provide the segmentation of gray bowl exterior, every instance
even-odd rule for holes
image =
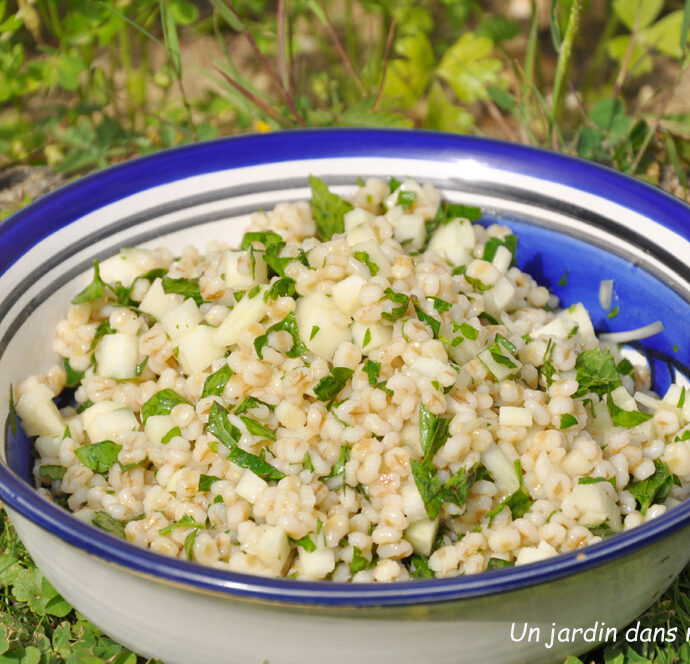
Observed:
[[[661,594],[690,559],[690,521],[683,505],[674,511],[682,517],[663,516],[639,530],[655,534],[649,545],[637,543],[617,549],[619,557],[601,556],[571,575],[535,578],[516,589],[455,600],[402,602],[395,606],[316,604],[248,599],[246,593],[219,588],[216,593],[191,583],[177,583],[127,567],[122,556],[119,564],[109,562],[103,534],[93,529],[94,547],[79,548],[49,532],[18,512],[31,513],[9,490],[4,495],[9,514],[27,548],[43,572],[70,603],[111,636],[144,655],[161,658],[168,664],[269,662],[273,664],[303,662],[306,654],[320,653],[331,662],[395,662],[399,664],[479,662],[499,664],[553,662],[593,647],[604,635],[589,643],[581,637],[548,647],[553,623],[559,628],[624,627]],[[121,246],[168,246],[173,250],[223,237],[230,244],[240,239],[250,211],[269,207],[282,200],[303,200],[309,196],[308,174],[324,176],[339,194],[350,189],[357,175],[410,177],[438,184],[447,200],[480,206],[498,216],[507,215],[579,237],[602,247],[617,246],[616,225],[665,242],[687,266],[690,262],[690,245],[687,240],[632,209],[576,188],[477,162],[477,158],[454,159],[450,165],[439,158],[366,157],[361,155],[293,160],[215,171],[152,187],[100,207],[40,240],[0,277],[0,291],[14,294],[2,304],[0,374],[4,382],[17,383],[29,374],[45,371],[53,356],[50,335],[70,298],[90,281],[91,261],[114,255]],[[616,252],[680,291],[687,302],[688,285],[673,270],[640,247],[628,244]],[[593,226],[581,218],[580,210],[606,216],[614,226]],[[541,631],[539,640],[518,639],[525,624]],[[0,389],[0,418],[5,419],[9,410],[6,390]],[[530,199],[533,191],[554,202],[554,210]],[[144,554],[122,542],[133,558]],[[161,558],[148,569],[164,569],[166,562]],[[7,467],[5,445],[0,448],[0,462]],[[541,571],[547,563],[537,563],[529,568]],[[251,589],[251,577],[243,590]]]
[[[471,664],[547,664],[561,662],[568,655],[587,651],[596,644],[584,641],[582,631],[576,639],[558,643],[558,632],[563,628],[595,628],[596,643],[606,627],[623,628],[656,599],[690,560],[690,526],[635,553],[571,576],[516,591],[477,598],[402,607],[349,608],[279,604],[196,591],[140,575],[86,553],[47,533],[12,510],[8,510],[18,533],[43,573],[63,596],[113,638],[145,656],[158,657],[168,664],[243,664],[268,662],[272,664],[303,664],[306,653],[323,653],[331,664],[377,664],[394,661],[398,664]]]

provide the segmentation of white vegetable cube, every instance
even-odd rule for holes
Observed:
[[[674,383],[671,384],[663,398],[663,402],[668,404],[674,407],[678,407],[678,403],[679,403],[683,394],[683,389],[679,384]],[[690,394],[688,394],[687,388],[685,392],[685,397],[686,401],[690,399]]]
[[[252,262],[249,250],[236,251],[236,250],[225,251],[223,270],[224,280],[226,285],[234,290],[245,290],[250,289],[257,284],[263,284],[268,282],[268,268],[261,251],[254,251],[254,267],[252,271]]]
[[[512,299],[515,293],[515,287],[509,279],[505,276],[501,275],[496,282],[494,286],[484,293],[484,305],[487,312],[494,316],[499,314],[505,309]]]
[[[299,560],[300,578],[315,581],[325,578],[335,567],[335,557],[332,549],[318,549],[312,552],[309,552],[300,547],[298,551]]]
[[[373,239],[357,243],[352,246],[353,253],[362,252],[367,253],[369,262],[378,265],[378,270],[376,276],[387,278],[391,277],[392,267],[390,261],[386,258],[377,241]]]
[[[497,248],[492,262],[497,269],[502,273],[506,273],[510,266],[513,258],[512,252],[503,245],[499,245]]]
[[[353,343],[362,349],[363,353],[367,354],[371,351],[377,349],[390,341],[392,337],[392,327],[377,323],[365,324],[357,322],[353,322],[351,326],[352,336]]]
[[[418,554],[426,557],[430,555],[437,533],[440,520],[439,515],[435,519],[431,520],[427,518],[414,522],[405,529],[403,537],[411,544],[414,552]]]
[[[350,229],[346,232],[348,245],[352,247],[357,244],[370,241],[377,242],[376,236],[374,230],[368,223],[364,223]]]
[[[352,315],[359,306],[359,297],[361,289],[367,281],[359,275],[353,274],[346,278],[335,283],[332,288],[332,300],[336,307],[344,314],[348,316]]]
[[[395,223],[394,230],[394,236],[397,241],[405,245],[408,250],[418,250],[423,246],[426,235],[426,229],[423,217],[416,212],[411,214],[402,214]]]
[[[558,318],[575,322],[578,326],[578,331],[582,338],[591,338],[595,336],[594,329],[589,315],[586,309],[580,302],[571,306],[558,314]]]
[[[556,318],[545,325],[537,329],[530,333],[531,338],[544,337],[551,337],[561,339],[565,339],[568,337],[569,331],[566,327],[564,320],[560,318]]]
[[[34,445],[40,456],[44,458],[47,457],[57,457],[59,453],[60,445],[63,436],[51,435],[53,436],[43,435],[37,438]]]
[[[266,304],[263,298],[263,290],[252,298],[249,298],[247,294],[239,301],[213,333],[213,343],[218,346],[226,347],[237,343],[243,330],[252,325],[259,322],[266,314]]]
[[[252,504],[256,503],[268,486],[267,482],[249,470],[245,471],[237,485],[235,490],[238,495],[249,503]]]
[[[557,555],[558,552],[550,545],[547,542],[543,541],[536,547],[523,547],[516,558],[515,565],[519,566],[548,559]]]
[[[225,353],[225,347],[216,344],[214,340],[216,330],[208,325],[200,325],[175,341],[179,350],[177,359],[184,371],[189,376],[200,373],[208,368],[214,361],[223,357]]]
[[[202,321],[202,316],[197,305],[193,299],[188,298],[179,305],[168,311],[161,317],[160,321],[170,339],[176,339],[182,336],[198,325]]]
[[[341,343],[350,340],[350,328],[338,324],[342,316],[332,299],[320,293],[313,293],[297,299],[295,314],[301,340],[312,352],[327,361],[332,359],[336,349]],[[315,333],[314,328],[318,328]]]
[[[29,436],[46,435],[62,435],[66,426],[62,417],[52,400],[54,395],[50,389],[44,384],[40,383],[22,395],[15,404],[17,414],[21,417],[25,431]]]
[[[500,381],[516,375],[522,367],[522,363],[507,350],[502,347],[500,353],[505,360],[505,364],[498,361],[494,358],[490,350],[487,348],[478,353],[478,358],[484,365],[494,376],[496,380]]]
[[[491,475],[499,489],[512,494],[519,489],[520,483],[515,466],[495,443],[491,443],[481,454],[480,458],[482,463]]]
[[[82,422],[89,439],[93,443],[112,439],[120,434],[131,432],[139,429],[139,423],[133,411],[111,400],[106,400],[97,402],[82,412]]]
[[[471,251],[474,247],[475,243],[474,231],[470,222],[464,219],[454,219],[448,223],[440,225],[432,236],[429,245],[429,249],[446,258],[455,266],[465,265],[471,260]]]
[[[144,249],[132,248],[125,248],[117,255],[100,262],[99,267],[100,275],[103,281],[113,284],[119,282],[126,287],[131,286],[135,279],[146,272],[155,267],[155,262],[150,252]]]
[[[532,426],[532,412],[528,409],[523,407],[501,406],[499,410],[499,424],[506,426],[513,426],[528,427]]]
[[[427,518],[426,509],[422,498],[414,481],[409,481],[401,487],[402,504],[402,508],[405,515],[411,523],[423,520]]]
[[[136,377],[138,350],[138,340],[136,336],[119,333],[104,335],[99,341],[95,349],[96,373],[101,376],[117,379],[128,379]]]
[[[611,398],[614,404],[620,408],[627,411],[632,411],[637,410],[637,405],[633,397],[629,393],[624,386],[620,386],[611,391]]]
[[[160,445],[162,440],[175,426],[173,419],[170,415],[152,415],[148,417],[144,426],[144,430],[149,440],[155,445]]]
[[[263,564],[278,573],[282,572],[289,557],[291,552],[291,547],[287,535],[281,528],[264,524],[257,527],[260,532],[258,537],[257,554]]]
[[[599,526],[607,522],[609,527],[615,531],[621,530],[621,522],[620,511],[613,497],[609,493],[609,489],[613,494],[613,488],[607,481],[593,484],[579,484],[575,486],[571,494],[575,503],[581,514],[578,521],[581,525],[591,528]],[[608,484],[608,488],[604,485]]]
[[[179,302],[180,296],[171,293],[169,294],[165,292],[162,286],[162,279],[156,278],[149,288],[144,298],[139,305],[140,310],[151,315],[160,320],[168,310],[176,306]]]
[[[344,224],[344,228],[346,233],[355,228],[363,224],[367,224],[371,225],[375,220],[375,215],[362,208],[355,208],[344,214],[343,218]]]

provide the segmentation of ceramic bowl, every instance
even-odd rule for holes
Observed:
[[[54,363],[52,331],[71,296],[89,282],[91,261],[112,256],[121,246],[165,244],[174,250],[190,243],[203,247],[211,238],[238,241],[250,212],[282,201],[308,198],[308,175],[319,175],[340,194],[352,190],[358,177],[410,177],[434,183],[450,201],[483,207],[486,223],[499,218],[519,235],[518,264],[559,296],[564,304],[582,301],[589,308],[598,331],[631,329],[661,319],[665,331],[643,342],[658,391],[682,376],[690,362],[690,211],[686,206],[653,188],[609,170],[552,153],[488,140],[422,132],[363,130],[324,130],[248,136],[188,146],[134,160],[79,180],[29,206],[0,226],[0,377],[0,418],[7,420],[9,385]],[[656,599],[690,560],[690,500],[648,523],[583,550],[525,566],[448,579],[383,585],[300,582],[252,577],[159,556],[86,525],[38,496],[30,483],[30,441],[7,428],[0,455],[0,497],[34,561],[64,597],[110,636],[146,656],[160,657],[166,664],[295,663],[312,654],[324,654],[332,664],[395,662],[399,664],[476,662],[499,664],[553,662],[584,651],[612,634],[593,627],[621,628]],[[609,321],[597,301],[601,279],[615,279],[620,315]],[[556,642],[549,647],[551,628],[591,628]]]

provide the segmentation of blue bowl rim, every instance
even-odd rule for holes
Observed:
[[[237,136],[184,146],[137,158],[95,173],[70,184],[27,206],[0,225],[0,274],[44,238],[78,218],[105,205],[143,190],[184,178],[227,169],[295,160],[353,157],[380,157],[445,161],[473,158],[499,170],[530,175],[546,181],[572,187],[637,211],[690,240],[689,207],[660,190],[608,168],[546,150],[489,139],[415,130],[343,129],[323,129]],[[135,572],[184,586],[249,599],[269,600],[281,603],[332,606],[396,606],[457,600],[514,591],[579,573],[631,554],[690,526],[690,500],[651,522],[586,548],[523,567],[498,570],[469,576],[388,584],[353,584],[273,579],[214,569],[190,562],[168,558],[141,548],[84,524],[62,509],[41,498],[34,490],[0,463],[0,499],[11,508],[50,533],[92,555]]]

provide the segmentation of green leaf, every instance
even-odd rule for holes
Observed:
[[[170,59],[172,63],[178,78],[182,78],[182,67],[179,41],[175,16],[166,0],[160,0],[159,5],[164,41]]]
[[[433,49],[428,37],[421,31],[417,31],[413,34],[403,36],[395,40],[394,51],[400,57],[391,59],[386,75],[383,91],[384,96],[393,104],[405,109],[415,105],[424,94],[429,83],[435,64]]]
[[[366,570],[372,568],[377,564],[374,558],[370,561],[364,556],[359,548],[355,546],[353,549],[353,556],[350,565],[350,571],[353,575],[360,571]]]
[[[487,564],[487,570],[491,570],[502,569],[507,567],[511,567],[515,565],[515,563],[500,558],[490,557]]]
[[[578,424],[578,420],[571,414],[566,413],[561,415],[560,420],[560,429],[562,430]]]
[[[654,63],[653,59],[649,53],[650,47],[644,43],[644,32],[636,38],[631,47],[631,37],[628,35],[620,35],[609,40],[606,44],[608,54],[612,59],[622,63],[624,59],[629,58],[628,65],[628,70],[631,76],[639,76],[651,72],[654,67]]]
[[[293,345],[286,353],[287,357],[298,357],[309,352],[308,348],[301,342],[298,328],[294,312],[290,312],[283,320],[270,326],[267,330],[265,334],[261,335],[254,340],[254,345],[259,359],[263,359],[262,350],[268,342],[268,337],[271,332],[282,330],[286,331],[293,337]]]
[[[194,544],[198,531],[195,529],[188,533],[185,538],[183,547],[184,549],[186,560],[193,560],[193,548]]]
[[[226,363],[218,370],[207,377],[204,383],[201,398],[204,398],[208,396],[222,396],[227,383],[234,373]]]
[[[92,520],[93,525],[115,536],[125,539],[125,530],[126,522],[118,520],[114,518],[104,511],[97,511]]]
[[[425,128],[435,130],[462,133],[469,133],[475,126],[475,117],[467,110],[449,100],[440,82],[434,81],[431,86],[427,99],[427,111],[424,123]]]
[[[214,401],[209,411],[208,421],[206,427],[206,431],[214,436],[224,445],[229,448],[233,448],[238,444],[241,437],[241,433],[239,429],[230,423],[227,412],[218,402]]]
[[[244,234],[240,248],[244,250],[248,249],[256,242],[263,244],[266,248],[274,244],[285,244],[283,239],[279,234],[272,231],[263,231],[259,232],[249,232]]]
[[[276,436],[275,432],[253,419],[247,416],[241,415],[240,418],[247,428],[248,432],[252,435],[258,436],[276,441]]]
[[[362,369],[368,376],[368,381],[370,386],[376,386],[381,367],[381,363],[367,359]]]
[[[165,276],[162,280],[162,286],[165,293],[181,294],[186,299],[192,298],[197,305],[201,305],[204,301],[201,295],[198,279],[184,279],[186,278],[175,279]]]
[[[279,297],[294,297],[296,292],[295,282],[292,278],[286,277],[282,277],[274,282],[264,296],[265,301],[272,299],[276,299]]]
[[[613,5],[613,10],[618,17],[631,32],[635,29],[639,32],[643,30],[652,24],[662,10],[664,4],[663,0],[614,0]]]
[[[640,511],[642,515],[646,515],[647,511],[652,504],[664,503],[674,483],[674,477],[669,470],[667,465],[661,461],[657,460],[654,462],[656,471],[652,476],[646,479],[629,484],[626,488],[635,498],[639,506]]]
[[[481,210],[476,207],[467,206],[442,202],[435,216],[432,220],[426,222],[426,238],[425,245],[428,243],[433,233],[440,225],[444,225],[449,223],[455,219],[466,219],[471,222],[481,218],[482,214]]]
[[[491,57],[493,53],[493,42],[486,37],[479,37],[470,32],[465,32],[445,53],[436,70],[436,75],[446,81],[451,87],[460,101],[464,103],[473,103],[488,97],[487,87],[491,85],[497,85],[499,81],[498,73],[502,70],[502,64],[497,58]]]
[[[145,425],[147,418],[154,415],[166,415],[170,414],[174,407],[181,404],[186,404],[190,403],[170,388],[166,388],[156,393],[145,402],[141,408],[141,415],[142,421]]]
[[[307,470],[310,472],[314,472],[315,468],[314,467],[308,450],[305,454],[304,458],[302,463],[303,469]]]
[[[159,534],[165,536],[178,529],[183,528],[191,528],[198,529],[203,528],[203,524],[197,522],[189,515],[184,515],[179,521],[174,522],[163,528],[159,529]]]
[[[305,536],[299,539],[294,539],[290,538],[291,541],[298,546],[299,546],[308,552],[313,552],[316,550],[316,546],[309,535],[305,535]]]
[[[311,208],[316,226],[317,236],[323,241],[330,240],[335,233],[340,234],[344,232],[344,215],[353,209],[352,205],[335,194],[330,192],[326,183],[314,176],[310,176],[309,181],[312,193]]]
[[[99,264],[97,260],[93,260],[94,275],[91,283],[86,287],[71,300],[71,304],[78,304],[98,299],[104,296],[105,290],[105,285],[100,276]]]
[[[412,128],[414,124],[412,120],[404,115],[390,110],[378,109],[373,109],[373,101],[364,100],[348,108],[338,116],[337,121],[338,126],[349,127],[385,127]]]
[[[386,288],[384,292],[386,298],[395,305],[390,313],[384,311],[381,315],[383,319],[393,322],[405,315],[410,301],[410,296],[403,293],[394,292],[391,288]]]
[[[449,437],[449,432],[450,418],[442,418],[433,414],[422,404],[419,409],[419,431],[421,448],[424,454],[424,459],[432,459],[440,449]]]
[[[509,234],[502,238],[496,237],[490,238],[485,245],[482,258],[486,261],[492,261],[499,246],[504,246],[511,252],[512,256],[511,264],[515,265],[518,238],[513,234]]]
[[[103,474],[107,473],[113,465],[117,462],[117,458],[122,446],[108,440],[79,447],[75,449],[74,453],[83,465],[87,467],[96,473]]]
[[[614,403],[610,393],[607,395],[607,404],[610,416],[614,425],[627,428],[631,428],[643,423],[652,418],[652,414],[644,413],[638,410],[628,411],[621,408]]]
[[[161,439],[161,444],[165,445],[169,443],[175,436],[181,436],[182,434],[179,426],[175,426],[168,431]]]
[[[169,5],[170,12],[173,16],[176,22],[180,25],[188,25],[196,21],[199,15],[199,11],[193,3],[182,0],[173,0]]]
[[[578,356],[576,362],[578,389],[574,395],[575,398],[584,396],[590,393],[594,393],[602,397],[621,385],[615,362],[609,351],[605,349],[597,348],[581,352]]]
[[[212,475],[201,474],[199,479],[198,488],[199,491],[209,491],[213,482],[222,480],[222,478]]]
[[[581,158],[596,161],[606,161],[608,157],[608,153],[604,147],[604,143],[606,138],[604,133],[600,128],[583,125],[577,133],[576,148],[577,153]]]
[[[268,403],[257,398],[252,396],[245,396],[242,400],[235,408],[234,413],[238,415],[249,410],[256,408],[262,405],[266,406],[270,410],[275,410],[276,406],[273,404]]]
[[[215,9],[228,24],[231,27],[238,32],[242,32],[245,28],[244,24],[238,15],[233,11],[225,0],[209,0]]]
[[[416,192],[412,191],[405,191],[401,190],[398,195],[397,200],[397,204],[401,206],[407,213],[413,204],[416,198]]]
[[[425,313],[421,308],[418,302],[414,301],[414,306],[415,310],[420,321],[424,322],[431,328],[434,338],[438,338],[440,332],[440,328],[441,322],[437,319],[430,315]]]
[[[626,114],[624,105],[617,99],[613,98],[602,98],[596,102],[590,111],[589,116],[593,123],[603,131],[607,135],[610,142],[615,145],[629,135],[634,123],[634,119]]]
[[[280,471],[260,457],[247,452],[238,447],[232,447],[231,451],[227,458],[234,463],[239,466],[249,470],[266,481],[277,481],[285,477],[285,474]]]
[[[58,465],[48,464],[44,464],[39,467],[39,475],[43,478],[49,479],[53,481],[62,480],[67,470],[64,466]]]
[[[326,481],[342,477],[342,482],[341,486],[344,486],[345,482],[345,466],[349,459],[349,448],[344,442],[341,446],[340,453],[336,463],[332,466],[329,474],[320,478],[321,481]],[[337,488],[332,486],[329,488]]]
[[[372,276],[376,276],[379,271],[379,266],[371,261],[367,252],[361,251],[355,251],[354,254],[354,258],[359,261],[365,264],[369,270]]]
[[[429,566],[428,559],[418,554],[414,554],[409,558],[408,567],[411,577],[418,579],[429,579],[435,577],[434,573]]]
[[[353,374],[353,370],[346,367],[333,367],[330,375],[321,378],[319,382],[314,388],[314,392],[318,400],[329,403],[329,407],[333,402],[338,394],[345,386],[347,382]]]
[[[524,488],[521,485],[520,488],[501,502],[486,515],[489,519],[489,526],[491,526],[495,517],[499,513],[506,507],[510,509],[513,519],[520,518],[526,514],[534,502]]]
[[[471,340],[476,340],[478,336],[479,331],[469,324],[463,321],[460,326],[460,330],[463,335],[467,338]]]
[[[640,34],[640,40],[648,47],[653,48],[666,55],[680,59],[684,53],[680,43],[684,18],[684,10],[677,10],[666,15],[658,21],[649,27]]]

